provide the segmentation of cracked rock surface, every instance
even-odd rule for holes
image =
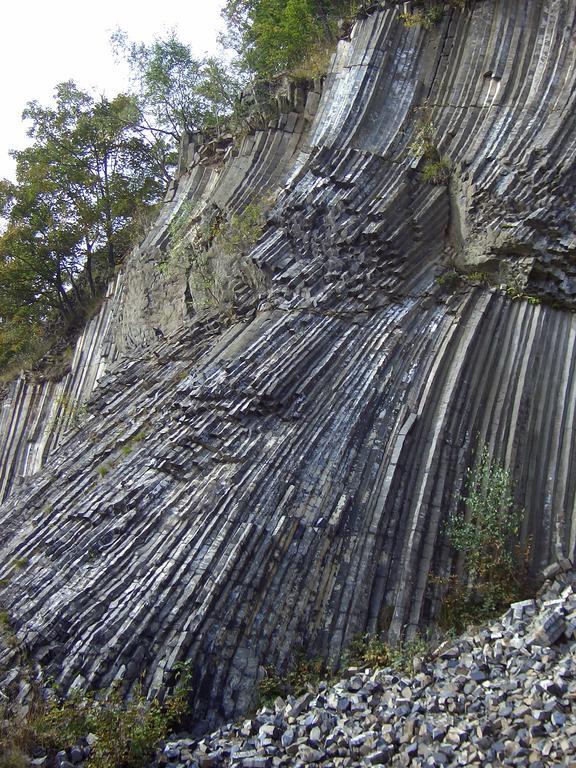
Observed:
[[[463,12],[450,9],[432,31],[401,24],[397,4],[384,4],[356,24],[349,39],[341,41],[324,84],[288,85],[273,118],[238,146],[214,147],[212,155],[189,139],[183,142],[179,177],[171,187],[158,220],[111,286],[107,300],[78,343],[70,371],[59,383],[18,379],[5,393],[0,420],[0,596],[21,650],[63,688],[104,688],[117,681],[127,695],[139,679],[150,696],[171,688],[177,662],[190,661],[194,671],[194,718],[203,729],[247,712],[265,664],[285,668],[295,647],[325,659],[337,658],[355,634],[385,630],[391,639],[414,632],[436,614],[440,595],[428,576],[447,576],[454,565],[442,522],[460,503],[465,477],[482,444],[513,473],[516,503],[525,510],[521,542],[531,540],[534,569],[573,555],[576,545],[576,318],[574,311],[576,152],[576,2],[572,0],[482,0]],[[261,291],[238,275],[227,312],[197,311],[190,299],[191,265],[159,269],[169,250],[171,221],[187,210],[192,235],[214,208],[232,216],[264,196],[269,202],[266,227],[248,258],[266,285]],[[438,152],[451,161],[450,183],[439,186],[424,183],[421,160],[408,151],[422,121],[433,124]],[[445,282],[441,277],[455,265],[488,275],[491,280]],[[0,663],[15,665],[15,650],[2,649]],[[513,288],[513,300],[499,284]]]
[[[167,742],[157,764],[193,768],[212,766],[241,766],[251,768],[316,765],[326,768],[379,765],[412,766],[571,766],[576,756],[576,626],[571,623],[576,615],[575,575],[571,572],[561,576],[537,599],[515,603],[501,619],[476,632],[443,643],[428,660],[414,659],[415,674],[402,674],[390,669],[349,669],[345,677],[334,685],[323,683],[297,698],[277,699],[273,706],[261,708],[249,719],[225,726],[199,740],[187,738]],[[563,625],[559,632],[547,637],[552,616]]]

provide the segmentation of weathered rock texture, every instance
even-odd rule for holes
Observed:
[[[438,605],[428,574],[446,574],[452,562],[441,524],[463,490],[465,472],[484,442],[514,475],[517,502],[526,509],[522,537],[532,536],[534,568],[575,552],[576,443],[575,194],[576,4],[575,0],[482,1],[463,12],[448,9],[441,24],[430,31],[402,26],[396,5],[387,5],[357,22],[350,40],[341,41],[318,106],[318,90],[290,89],[278,115],[222,160],[184,145],[179,183],[170,191],[157,225],[130,258],[101,319],[93,354],[73,369],[71,381],[87,380],[73,402],[87,402],[84,422],[49,452],[42,442],[59,385],[16,385],[3,421],[8,499],[0,510],[3,595],[19,639],[61,686],[107,686],[116,678],[129,687],[141,676],[150,694],[170,686],[175,662],[191,659],[195,670],[195,716],[213,722],[246,710],[263,663],[282,666],[297,646],[326,658],[337,657],[355,632],[386,629],[394,638],[426,621]],[[170,262],[170,222],[186,210],[192,238],[214,206],[230,215],[265,197],[270,206],[267,229],[249,256],[263,279],[257,290],[238,273],[225,311],[195,312],[189,262]],[[433,123],[438,151],[452,162],[450,186],[426,185],[410,148],[422,123]],[[472,266],[532,300],[512,299],[502,290],[464,281],[451,285],[436,279],[451,264]],[[34,480],[16,488],[14,477],[36,469]],[[101,355],[114,350],[104,376]]]
[[[327,768],[379,765],[414,766],[556,766],[572,764],[576,755],[576,719],[572,702],[576,691],[574,656],[575,604],[573,577],[557,581],[543,599],[515,603],[502,619],[474,634],[443,643],[427,661],[415,657],[416,675],[409,670],[349,668],[347,677],[334,685],[320,684],[297,698],[279,699],[242,723],[226,725],[213,734],[198,741],[187,739],[167,743],[157,764],[202,768],[208,764],[248,768],[278,768],[313,764]],[[552,637],[543,628],[552,626],[556,628]]]
[[[86,416],[84,404],[106,367],[116,359],[117,351],[109,333],[114,302],[121,290],[122,281],[119,277],[110,285],[101,310],[88,324],[77,343],[66,374],[59,382],[30,374],[21,377],[8,387],[1,404],[0,425],[0,502],[4,500],[25,477],[35,474],[45,463],[50,453],[66,440],[70,429],[76,427]]]

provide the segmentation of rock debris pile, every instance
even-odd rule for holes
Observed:
[[[474,634],[441,644],[430,662],[415,658],[413,676],[397,674],[392,670],[348,669],[345,679],[330,687],[326,683],[298,698],[277,699],[273,708],[261,708],[254,717],[236,725],[227,725],[201,741],[183,740],[167,743],[158,763],[203,768],[226,765],[261,768],[315,764],[327,767],[391,764],[402,766],[510,765],[545,766],[576,765],[576,656],[576,575],[572,572],[559,573],[554,583],[547,582],[539,599],[514,603],[501,619]]]

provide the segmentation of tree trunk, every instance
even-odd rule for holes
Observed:
[[[71,300],[67,293],[62,280],[62,272],[59,266],[56,271],[56,274],[54,282],[62,307],[63,315],[66,317],[70,317],[73,313],[73,308]]]
[[[66,273],[67,273],[77,301],[79,305],[82,305],[82,297],[79,289],[72,272],[70,269],[66,268]]]
[[[116,254],[114,250],[114,241],[113,243],[114,230],[112,218],[112,206],[110,202],[110,182],[108,178],[108,157],[106,151],[101,162],[97,151],[96,154],[96,159],[99,169],[102,168],[102,174],[99,179],[100,194],[102,195],[102,201],[104,208],[104,231],[106,235],[106,249],[108,253],[108,265],[112,272],[116,264]]]
[[[103,194],[104,198],[105,230],[107,243],[108,265],[112,271],[116,265],[115,251],[113,241],[113,224],[111,208],[110,194],[108,172],[108,159],[106,155],[102,161],[103,179]]]
[[[87,236],[85,237],[86,247],[86,274],[92,298],[96,297],[96,290],[93,277],[92,248],[91,244]]]

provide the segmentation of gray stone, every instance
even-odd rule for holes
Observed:
[[[305,745],[299,748],[298,753],[299,759],[305,764],[316,763],[320,762],[323,758],[325,753],[321,751]]]
[[[347,681],[347,687],[348,691],[356,692],[362,689],[364,684],[363,677],[356,675],[352,677]]]
[[[561,567],[558,562],[554,562],[547,566],[542,572],[544,579],[553,579],[561,571]]]
[[[282,746],[287,747],[291,745],[294,741],[295,737],[295,732],[293,728],[289,728],[281,735],[281,740]]]
[[[312,699],[312,695],[310,693],[306,693],[300,697],[292,704],[288,706],[287,712],[288,716],[297,717],[308,708],[308,706]]]
[[[201,768],[213,768],[218,765],[222,762],[222,758],[220,753],[216,751],[205,754],[198,755],[196,759],[200,767]]]

